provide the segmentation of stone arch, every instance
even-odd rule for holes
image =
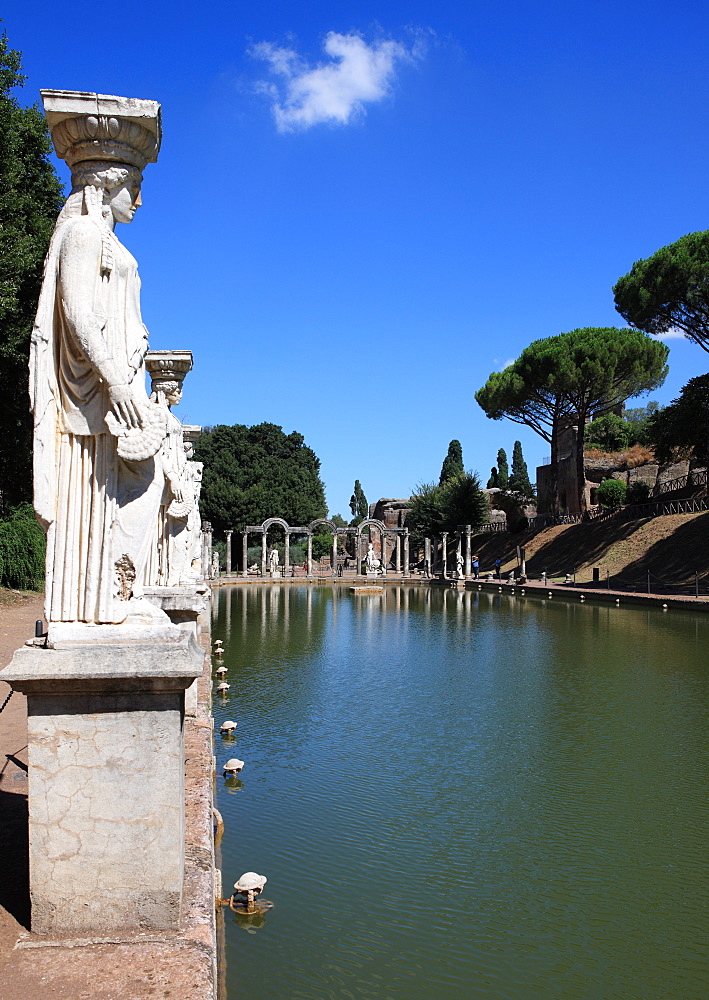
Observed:
[[[387,529],[382,521],[374,518],[366,518],[357,525],[357,534],[361,535],[364,527],[372,525],[379,529],[382,533],[388,533],[390,529]]]
[[[332,521],[326,518],[317,518],[311,522],[308,526],[308,530],[312,533],[317,525],[323,524],[328,526],[332,530],[334,534],[337,534],[339,529],[337,527]]]
[[[280,525],[287,534],[290,530],[290,527],[284,519],[277,517],[273,517],[264,521],[262,527],[263,531],[266,532],[275,524]]]

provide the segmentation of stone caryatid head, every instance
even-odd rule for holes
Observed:
[[[176,405],[181,395],[183,381],[187,373],[193,368],[193,359],[192,352],[188,350],[158,350],[146,352],[145,365],[151,379],[152,392],[158,401],[166,401],[168,405]]]

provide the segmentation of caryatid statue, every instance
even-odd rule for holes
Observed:
[[[165,409],[167,432],[156,460],[162,474],[163,492],[156,528],[156,535],[146,570],[145,585],[174,587],[191,582],[189,547],[188,519],[195,505],[194,481],[185,448],[183,425],[171,412],[171,407],[180,404],[183,381],[193,364],[191,351],[148,351],[146,358],[146,367],[151,379],[151,401]]]
[[[139,302],[140,284],[136,261],[114,234],[115,223],[130,223],[141,202],[142,169],[157,159],[161,137],[160,108],[157,102],[66,91],[42,91],[46,116],[57,153],[72,170],[72,190],[58,218],[48,253],[31,348],[30,387],[34,420],[34,502],[37,515],[47,531],[46,615],[49,622],[121,623],[144,603],[139,601],[163,491],[156,460],[167,431],[165,408],[150,402],[146,393],[144,360],[148,345]]]

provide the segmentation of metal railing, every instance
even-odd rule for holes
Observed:
[[[709,509],[709,496],[652,502],[628,505],[614,510],[598,506],[589,508],[585,514],[539,515],[527,518],[530,529],[540,529],[548,526],[615,519],[620,520],[635,520],[659,516],[701,512]]]
[[[707,470],[690,471],[687,475],[663,482],[657,484],[653,490],[653,495],[658,496],[668,492],[672,492],[689,487],[707,485]]]

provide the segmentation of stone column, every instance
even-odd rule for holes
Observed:
[[[396,573],[399,574],[401,573],[401,536],[397,532],[395,540],[395,565]]]
[[[464,570],[466,579],[470,577],[471,573],[471,532],[472,530],[470,525],[466,525],[465,532],[465,545]]]
[[[333,533],[332,552],[332,569],[333,579],[337,576],[338,551],[337,538],[337,534],[336,532]]]
[[[286,530],[285,535],[284,562],[284,577],[287,577],[289,575],[290,565],[290,531]]]
[[[309,579],[312,578],[313,573],[312,556],[312,533],[309,533],[307,537],[307,574]]]
[[[432,545],[432,573],[436,575],[439,571],[439,553],[440,555],[438,540],[438,536],[433,536],[431,541]]]
[[[102,639],[67,641],[64,648],[22,647],[1,676],[28,697],[29,862],[32,930],[36,935],[107,936],[133,931],[176,930],[180,924],[184,871],[184,734],[185,689],[203,671],[204,655],[192,633],[168,624],[163,640],[138,638],[138,627],[121,640]],[[84,626],[95,630],[122,629],[118,626]]]
[[[432,568],[432,550],[431,539],[427,537],[424,540],[424,560],[428,563],[429,573],[431,572]]]
[[[229,575],[231,574],[231,560],[232,556],[231,545],[233,530],[226,530],[226,574]]]
[[[443,578],[447,580],[447,550],[448,532],[442,532],[442,570]]]
[[[404,578],[408,578],[410,569],[409,533],[409,529],[407,527],[404,531],[404,557],[403,574]]]
[[[356,575],[359,576],[361,575],[361,561],[362,563],[361,554],[361,533],[358,532],[356,536]]]
[[[242,533],[242,574],[244,577],[248,576],[248,533],[245,529]]]
[[[261,575],[264,579],[266,575],[266,567],[267,557],[266,553],[267,549],[267,535],[265,529],[262,533],[262,544],[261,567]]]
[[[202,575],[205,580],[211,579],[212,543],[212,527],[211,523],[207,521],[202,521]]]

